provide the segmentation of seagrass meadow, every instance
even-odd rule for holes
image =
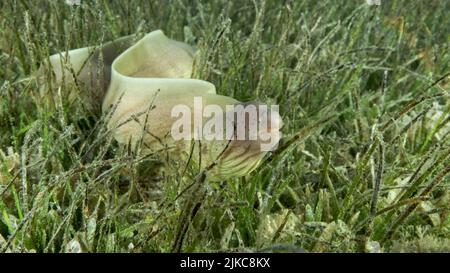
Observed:
[[[352,252],[450,252],[450,1],[381,0],[381,5],[370,5],[363,1],[272,0],[236,1],[221,0],[201,1],[170,0],[164,1],[81,1],[80,5],[71,5],[64,1],[3,0],[0,6],[0,252]],[[66,100],[84,93],[75,82],[55,87],[51,73],[44,73],[43,81],[36,76],[43,71],[49,72],[48,56],[56,53],[103,43],[128,35],[140,37],[159,28],[168,36],[196,47],[192,78],[207,80],[216,86],[218,94],[230,96],[240,101],[262,101],[279,107],[283,122],[283,137],[277,150],[266,155],[258,168],[244,177],[217,181],[205,179],[206,170],[193,163],[181,165],[176,160],[157,154],[141,154],[138,149],[119,145],[105,128],[106,117],[86,107],[81,100]]]

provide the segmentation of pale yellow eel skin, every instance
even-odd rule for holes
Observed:
[[[123,145],[131,144],[132,146],[141,145],[144,152],[161,151],[161,155],[168,156],[183,163],[189,160],[201,169],[209,169],[208,180],[223,180],[248,174],[259,165],[266,152],[261,150],[262,139],[248,140],[225,139],[221,140],[175,140],[171,134],[171,128],[179,117],[172,115],[172,108],[178,105],[184,105],[190,108],[193,121],[196,108],[204,108],[209,105],[218,105],[225,113],[227,105],[236,105],[241,103],[230,97],[216,94],[215,86],[210,82],[191,78],[195,50],[187,44],[170,39],[159,29],[146,35],[134,44],[131,36],[124,37],[97,48],[89,47],[70,51],[66,54],[56,54],[49,58],[58,83],[74,81],[72,70],[76,72],[77,84],[82,84],[86,94],[80,96],[93,105],[102,100],[102,112],[110,116],[107,125],[118,142]],[[268,116],[271,126],[269,130],[278,133],[282,123],[280,115]],[[91,83],[94,75],[102,75],[102,85],[93,89]],[[194,97],[201,97],[202,105],[194,104]],[[205,123],[208,119],[204,118],[201,122]]]

